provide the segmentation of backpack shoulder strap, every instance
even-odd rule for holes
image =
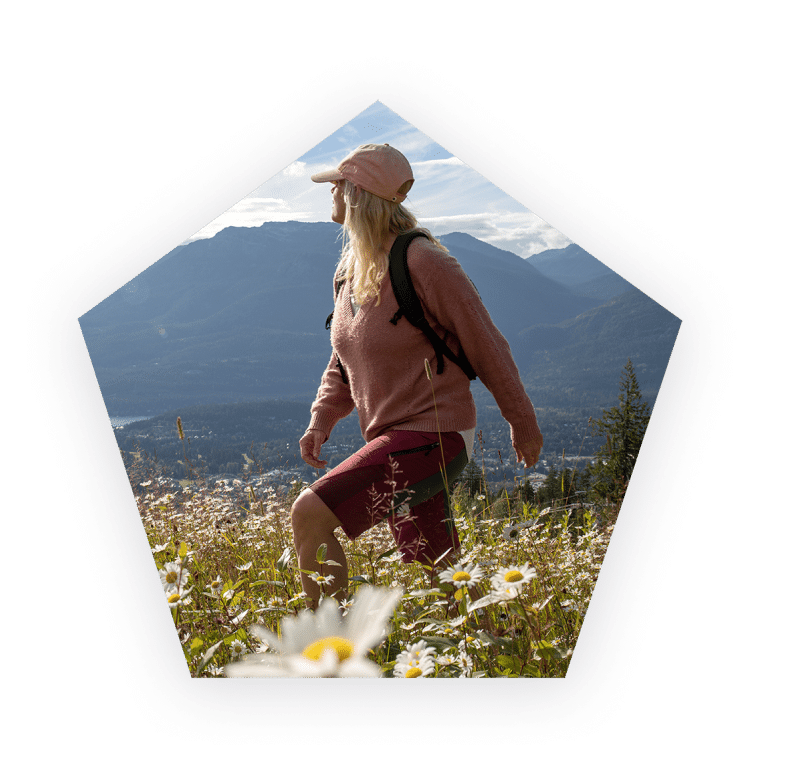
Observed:
[[[425,334],[433,346],[437,359],[437,374],[442,374],[444,367],[444,357],[459,365],[470,380],[474,380],[476,375],[462,348],[456,356],[447,345],[434,331],[426,319],[419,299],[412,281],[408,266],[407,251],[409,245],[414,238],[427,236],[419,231],[411,231],[397,237],[391,249],[389,261],[389,273],[394,294],[399,305],[399,309],[389,321],[396,325],[402,316]]]
[[[392,247],[389,260],[389,270],[392,288],[400,308],[390,321],[395,325],[402,316],[406,316],[409,321],[416,327],[420,327],[421,322],[425,322],[422,306],[412,283],[408,267],[407,251],[409,244],[415,237],[425,237],[425,234],[418,231],[411,231],[397,237]]]
[[[335,282],[335,302],[345,281],[345,277],[337,276]],[[338,355],[337,358],[337,362],[343,382],[347,384],[349,383],[347,375]],[[325,329],[329,331],[333,319],[334,311],[333,309],[332,311],[328,316],[325,323]]]
[[[345,277],[337,277],[335,285],[335,302],[343,285],[345,282]],[[328,316],[325,323],[325,329],[329,331],[333,319],[334,311],[333,309],[332,311]]]

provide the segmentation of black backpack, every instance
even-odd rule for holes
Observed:
[[[476,374],[462,349],[455,355],[442,339],[434,331],[424,316],[423,309],[412,282],[407,263],[407,251],[409,243],[416,237],[426,237],[424,233],[417,231],[411,231],[397,237],[391,249],[389,260],[389,274],[394,294],[399,305],[399,309],[389,321],[396,326],[403,316],[425,334],[433,346],[437,359],[437,374],[442,374],[444,367],[444,357],[458,365],[470,380],[476,379]],[[335,297],[337,296],[346,279],[340,278],[336,282]],[[344,382],[348,383],[347,376],[338,356],[338,365]],[[329,330],[334,314],[333,310],[326,320],[325,328]]]

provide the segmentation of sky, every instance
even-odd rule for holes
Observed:
[[[387,107],[377,101],[192,236],[187,241],[209,238],[227,226],[256,227],[267,221],[290,221],[311,222],[330,221],[331,207],[330,184],[314,184],[309,177],[319,171],[336,167],[342,159],[356,147],[365,143],[388,143],[402,152],[411,164],[416,181],[405,203],[421,224],[438,236],[457,231],[466,233],[525,258],[545,250],[565,247],[573,242]]]

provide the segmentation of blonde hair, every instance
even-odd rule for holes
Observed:
[[[389,253],[381,249],[388,232],[396,236],[411,230],[417,230],[425,234],[430,241],[443,251],[448,251],[427,229],[419,227],[415,216],[403,205],[385,200],[355,185],[348,180],[344,180],[345,217],[342,231],[343,245],[337,271],[340,276],[350,279],[352,292],[356,303],[361,305],[375,297],[377,306],[380,302],[379,289],[389,266]],[[406,193],[411,186],[411,181],[402,186],[399,192]]]

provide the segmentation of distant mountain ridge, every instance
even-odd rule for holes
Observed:
[[[635,287],[575,243],[563,248],[546,250],[525,259],[528,263],[539,270],[542,274],[565,286],[570,287],[577,295],[606,300],[636,288]]]
[[[332,308],[332,279],[341,248],[340,227],[333,223],[283,222],[251,228],[228,227],[211,238],[180,245],[82,316],[79,321],[109,414],[128,415],[165,411],[189,404],[224,403],[264,399],[312,399],[331,351],[324,320]],[[578,381],[585,368],[582,358],[609,351],[614,388],[629,349],[645,370],[662,375],[670,353],[662,349],[648,350],[640,343],[645,326],[625,330],[624,339],[611,339],[621,332],[614,322],[616,314],[628,314],[627,304],[607,306],[608,298],[587,293],[588,284],[621,278],[574,245],[526,260],[464,233],[450,233],[439,238],[471,277],[499,329],[508,339],[522,373],[533,373],[526,385],[541,388],[544,377],[553,391],[559,383]],[[675,337],[680,321],[643,295],[640,312],[654,315],[654,323]],[[590,381],[588,395],[607,393],[610,384]],[[582,322],[595,308],[601,314]],[[592,332],[595,323],[601,324],[599,335]],[[582,334],[585,341],[593,350],[584,351]]]

